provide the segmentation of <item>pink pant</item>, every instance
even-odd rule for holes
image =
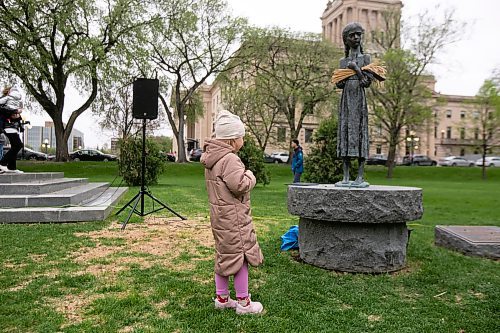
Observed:
[[[236,293],[236,297],[243,298],[248,297],[248,264],[246,260],[245,260],[242,266],[238,272],[234,276],[234,286]],[[216,295],[228,295],[229,293],[228,284],[229,286],[229,276],[222,276],[216,273],[215,274]]]

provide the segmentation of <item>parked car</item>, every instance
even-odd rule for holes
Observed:
[[[263,154],[263,157],[264,163],[279,163],[282,161],[280,160],[275,158],[268,154]]]
[[[403,158],[402,165],[423,166],[436,166],[437,162],[434,160],[425,155],[413,155],[412,157],[410,156],[406,156]]]
[[[203,152],[203,150],[199,148],[196,148],[198,149],[194,149],[190,154],[190,158],[189,156],[190,161],[200,161],[201,156]]]
[[[288,152],[276,152],[271,154],[271,157],[279,161],[277,162],[279,163],[287,163],[289,158],[289,156]]]
[[[22,148],[17,155],[17,159],[20,160],[24,159],[25,160],[39,160],[39,161],[43,160],[47,160],[49,159],[47,154],[41,152],[35,151],[29,148],[24,148],[24,153]]]
[[[500,167],[500,157],[494,156],[490,157],[486,157],[485,160],[485,165],[489,167]],[[477,166],[483,166],[483,159],[481,158],[482,159],[478,159],[475,164]]]
[[[47,160],[49,159],[47,154],[33,150],[28,148],[24,148],[19,151],[17,155],[17,159],[19,160],[23,159],[28,160]]]
[[[97,150],[85,149],[83,150],[78,150],[73,152],[69,155],[72,160],[77,161],[103,161],[105,162],[110,161],[114,161],[118,158],[115,155],[107,154],[101,152]]]
[[[465,166],[472,167],[474,166],[474,162],[468,160],[463,157],[457,156],[451,156],[440,159],[438,165],[443,166]]]
[[[164,153],[164,155],[167,161],[170,162],[174,162],[176,161],[176,157],[174,153],[170,153],[170,152],[168,153]]]
[[[382,154],[376,154],[371,156],[366,160],[366,164],[371,165],[383,165],[385,166],[387,162],[387,156],[386,156]]]

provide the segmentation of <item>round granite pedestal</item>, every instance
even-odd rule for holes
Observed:
[[[288,189],[288,209],[291,214],[299,216],[299,250],[301,259],[310,264],[328,269],[347,272],[378,273],[396,271],[404,267],[406,258],[406,248],[408,241],[408,230],[405,222],[420,219],[423,213],[422,200],[422,190],[418,188],[389,186],[371,186],[367,188],[341,188],[329,184],[304,186],[291,184]]]

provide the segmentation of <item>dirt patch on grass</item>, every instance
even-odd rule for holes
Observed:
[[[55,269],[47,272],[34,274],[25,279],[17,285],[6,290],[10,292],[16,292],[24,289],[27,287],[38,278],[46,277],[52,279],[56,277],[56,276],[60,274],[59,270]]]
[[[83,247],[68,255],[70,259],[82,265],[82,272],[88,273],[98,276],[112,274],[138,266],[144,270],[158,264],[172,269],[181,270],[192,268],[197,260],[207,260],[212,258],[212,251],[198,251],[199,247],[211,249],[213,245],[213,239],[209,223],[206,219],[200,218],[183,221],[153,217],[146,217],[143,223],[128,224],[125,230],[121,231],[121,224],[113,223],[108,228],[88,233],[76,233],[77,237],[88,237],[96,243],[94,247]],[[175,262],[179,257],[186,254],[194,258],[190,260]]]
[[[24,263],[15,263],[10,261],[6,261],[6,262],[2,264],[2,269],[17,270],[19,270],[23,268],[28,266],[28,264]]]
[[[68,294],[60,298],[45,298],[43,301],[50,305],[58,312],[63,314],[66,320],[66,322],[60,327],[63,328],[81,323],[85,318],[86,320],[85,312],[89,305],[95,301],[106,297],[113,296],[117,298],[125,298],[128,294],[124,292],[100,294],[95,294],[88,292],[75,294]]]
[[[121,231],[121,224],[113,223],[106,228],[96,231],[74,234],[78,237],[86,238],[91,240],[92,245],[82,247],[71,253],[62,260],[70,260],[78,264],[79,269],[71,273],[75,276],[86,274],[91,274],[97,278],[96,286],[108,285],[113,286],[117,280],[122,281],[128,277],[117,273],[130,270],[134,268],[147,269],[156,265],[173,270],[181,271],[194,268],[197,262],[201,260],[213,260],[213,238],[209,222],[206,218],[196,218],[184,221],[154,217],[146,217],[142,223],[128,224],[125,230]],[[130,290],[113,291],[101,293],[93,287],[81,293],[69,293],[63,296],[43,300],[57,311],[63,314],[66,320],[63,327],[78,324],[89,318],[86,312],[90,305],[98,299],[110,296],[122,298],[130,294]],[[169,318],[170,314],[165,311],[166,302],[153,303],[160,318]],[[133,331],[137,327],[131,326],[122,328],[122,332]],[[14,289],[25,288],[31,281],[27,281]],[[192,278],[199,279],[199,283],[208,282],[196,275]]]
[[[381,320],[382,318],[381,316],[377,315],[369,315],[367,318],[369,322],[377,322]]]

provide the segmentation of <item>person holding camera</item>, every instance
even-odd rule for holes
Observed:
[[[9,173],[24,173],[17,169],[16,161],[18,152],[23,148],[23,144],[19,136],[19,131],[21,127],[21,117],[22,107],[21,94],[16,87],[5,87],[3,91],[3,95],[0,99],[0,132],[3,132],[7,137],[11,146],[10,150],[3,156],[0,162],[0,173],[8,172]]]

